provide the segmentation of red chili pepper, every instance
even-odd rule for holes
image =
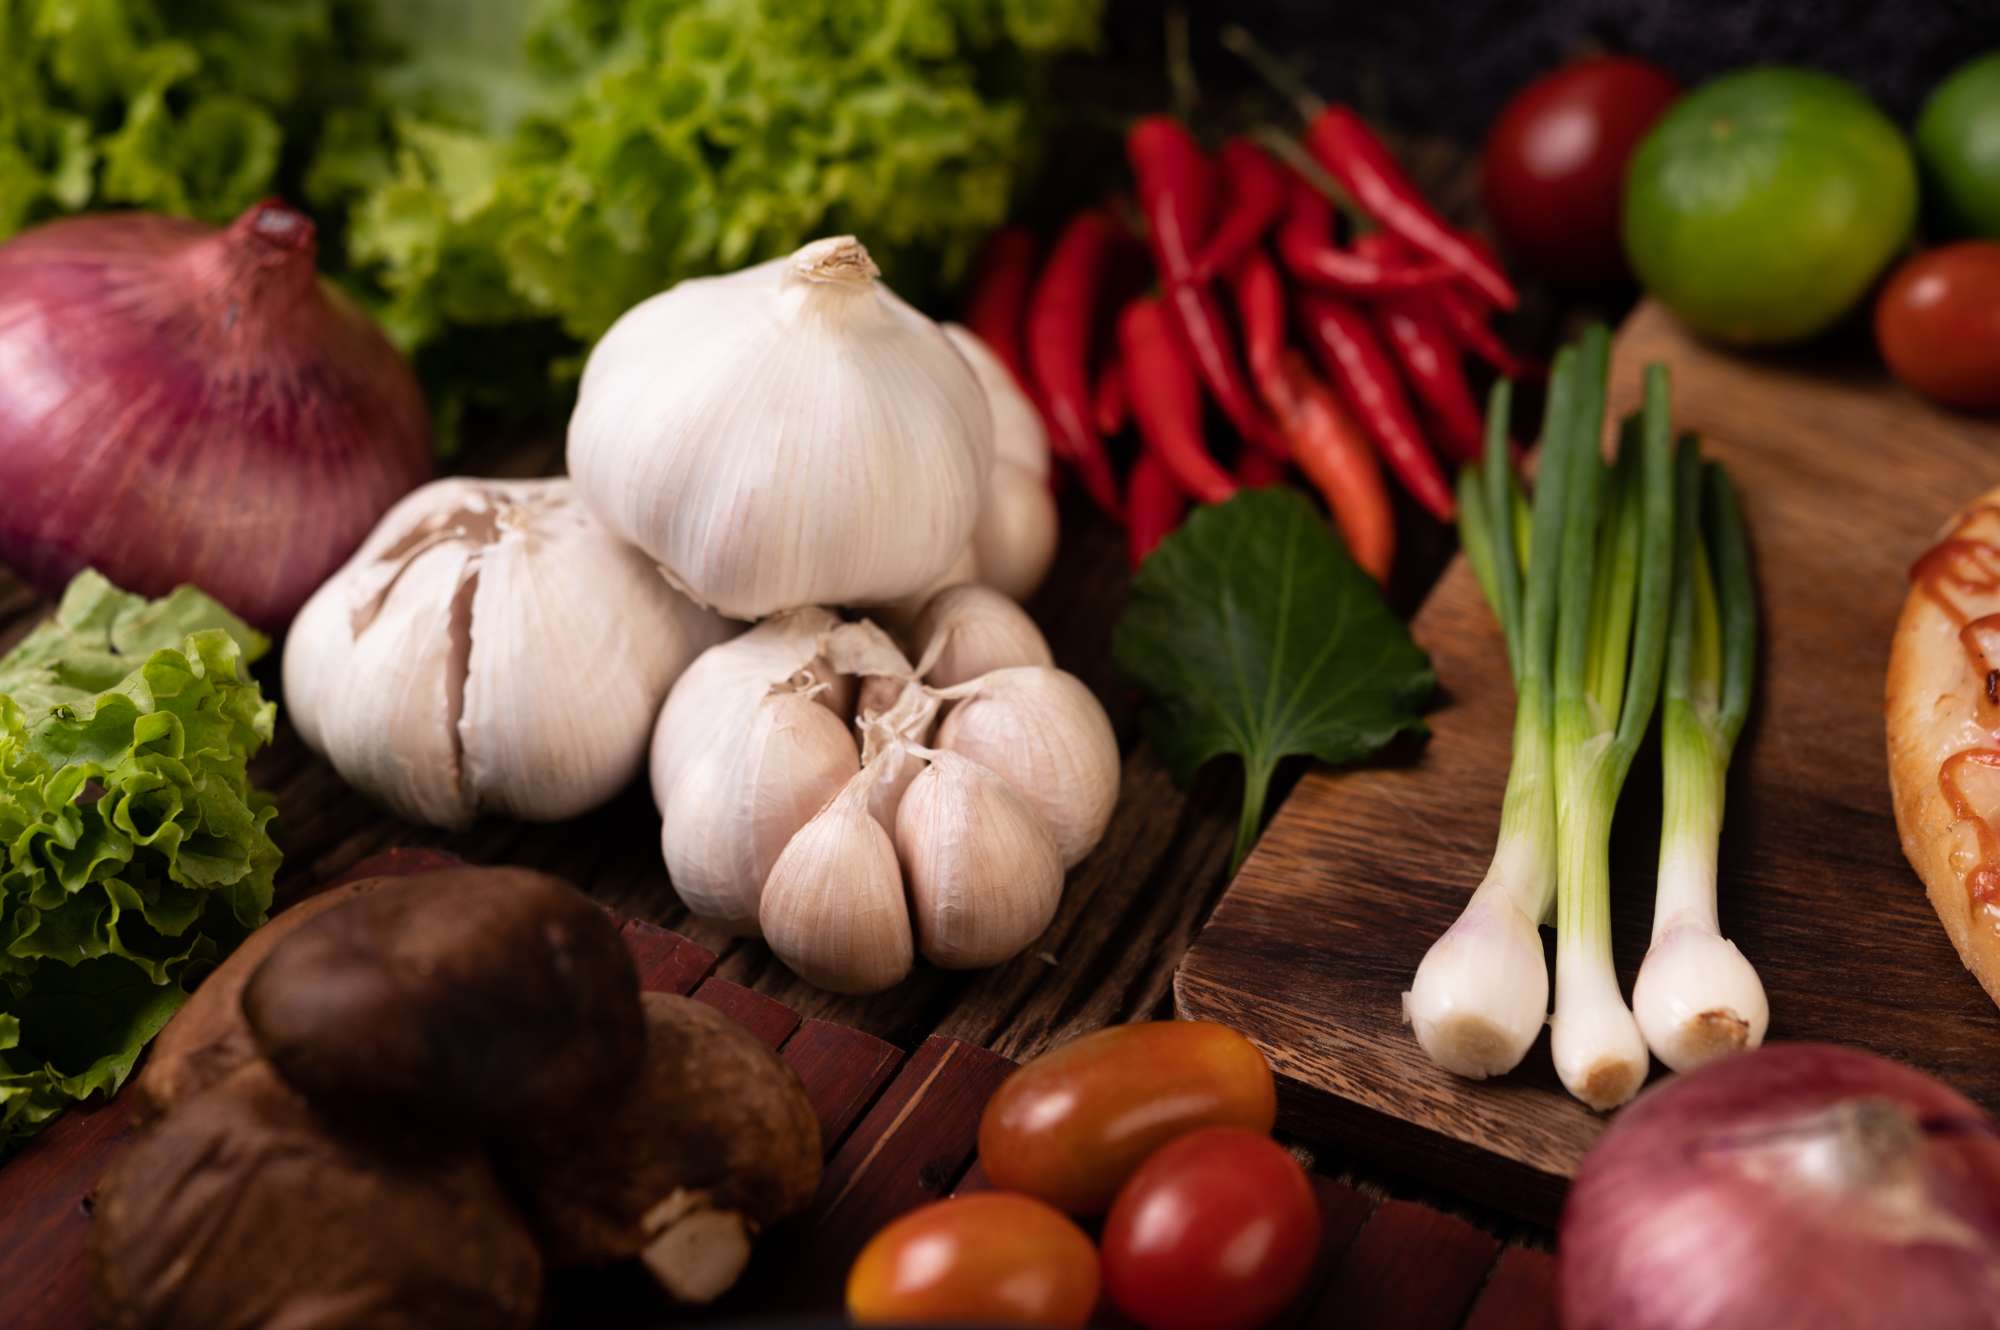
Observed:
[[[1433,305],[1415,293],[1382,298],[1373,308],[1374,319],[1403,370],[1404,377],[1439,425],[1447,451],[1462,462],[1478,459],[1483,445],[1484,423],[1463,372],[1460,347],[1444,332]],[[1355,251],[1388,261],[1393,259],[1396,249],[1385,233],[1371,232],[1356,239]]]
[[[1273,486],[1282,482],[1287,472],[1287,463],[1265,452],[1246,448],[1238,456],[1234,470],[1237,481],[1243,486],[1253,488]]]
[[[1093,334],[1107,260],[1118,244],[1119,224],[1103,210],[1087,209],[1072,219],[1061,233],[1033,289],[1028,305],[1026,329],[1027,357],[1050,424],[1052,446],[1073,464],[1087,493],[1106,512],[1117,519],[1120,511],[1117,482],[1104,446],[1094,426],[1090,370]]]
[[[1281,368],[1294,410],[1286,422],[1297,463],[1327,503],[1355,561],[1379,583],[1387,580],[1396,544],[1394,519],[1381,469],[1362,429],[1323,380],[1314,375],[1299,352],[1289,351]]]
[[[1128,517],[1127,536],[1131,566],[1136,570],[1165,537],[1179,526],[1185,511],[1185,498],[1165,464],[1153,453],[1140,454],[1129,475],[1125,506]]]
[[[1265,235],[1285,210],[1288,182],[1287,172],[1262,148],[1250,139],[1239,137],[1226,141],[1218,155],[1226,213],[1208,239],[1197,262],[1197,274],[1205,279],[1230,268]]]
[[[1385,144],[1352,108],[1337,104],[1325,106],[1313,116],[1307,130],[1308,147],[1364,212],[1419,250],[1452,268],[1504,310],[1518,306],[1518,294],[1499,267],[1478,247],[1450,225],[1433,208],[1395,160]]]
[[[1129,401],[1127,388],[1121,365],[1114,360],[1100,370],[1094,398],[1094,418],[1097,429],[1106,437],[1113,437],[1122,432],[1129,418]]]
[[[1437,462],[1425,444],[1413,412],[1390,359],[1364,313],[1346,301],[1312,293],[1301,298],[1301,312],[1311,345],[1348,406],[1365,426],[1386,463],[1416,500],[1440,520],[1451,521],[1455,510],[1453,496]]]
[[[1268,254],[1260,246],[1244,254],[1231,272],[1231,290],[1239,324],[1242,328],[1249,371],[1267,406],[1283,428],[1284,404],[1282,358],[1287,336],[1287,313],[1283,280]]]
[[[1220,305],[1208,284],[1170,284],[1162,295],[1188,355],[1207,390],[1246,441],[1277,456],[1283,456],[1284,440],[1251,391]]]
[[[1131,409],[1146,448],[1162,462],[1186,494],[1205,502],[1223,502],[1237,490],[1234,480],[1214,461],[1201,434],[1201,391],[1161,300],[1144,296],[1128,304],[1120,317],[1118,333],[1124,375],[1131,386]]]
[[[1511,378],[1543,377],[1545,372],[1541,366],[1514,355],[1487,324],[1483,313],[1467,293],[1449,284],[1426,294],[1427,298],[1453,338],[1500,373]]]
[[[1450,281],[1454,271],[1442,264],[1387,263],[1339,248],[1333,240],[1335,205],[1311,183],[1295,175],[1290,183],[1286,212],[1277,232],[1277,249],[1287,268],[1300,279],[1345,295],[1372,296],[1438,285]]]
[[[964,308],[964,323],[1013,373],[1017,382],[1026,390],[1031,382],[1023,357],[1023,324],[1033,279],[1037,245],[1032,233],[1021,227],[1009,227],[993,232],[982,249],[974,269],[976,276]]]
[[[1142,117],[1128,132],[1126,146],[1150,245],[1162,277],[1169,283],[1190,281],[1196,277],[1196,259],[1213,223],[1215,200],[1215,168],[1193,136],[1180,121],[1166,114]]]

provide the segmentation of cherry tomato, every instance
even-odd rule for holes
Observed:
[[[1584,285],[1616,280],[1627,272],[1619,222],[1626,166],[1641,138],[1682,89],[1667,73],[1646,62],[1621,56],[1585,59],[1550,73],[1521,90],[1502,110],[1484,148],[1481,179],[1486,208],[1510,251],[1540,274],[1558,282]]]
[[[863,1250],[849,1273],[846,1295],[849,1316],[858,1323],[958,1322],[1041,1327],[1084,1327],[1096,1304],[1100,1285],[1098,1256],[1088,1237],[1060,1211],[1030,1197],[992,1191],[944,1200],[917,1209],[881,1229]]]
[[[1121,1190],[1107,1219],[1102,1240],[1105,1285],[1118,1309],[1148,1330],[1248,1330],[1271,1319],[1299,1294],[1315,1263],[1322,1219],[1310,1185],[1297,1162],[1265,1134],[1221,1126],[1184,1135],[1152,1155]]]
[[[1882,355],[1895,375],[1918,392],[1950,405],[1977,410],[2000,408],[2000,242],[1967,241],[1920,253],[1898,269],[1882,290],[1875,311],[1876,336]]]
[[[1060,1046],[1016,1071],[991,1099],[981,1120],[979,1139],[981,1163],[996,1186],[1034,1195],[1076,1215],[1102,1214],[1133,1171],[1162,1144],[1186,1132],[1210,1125],[1231,1125],[1268,1135],[1276,1116],[1275,1086],[1267,1062],[1249,1041],[1228,1027],[1206,1022],[1164,1021],[1109,1027]]]

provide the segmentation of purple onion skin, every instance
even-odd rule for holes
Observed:
[[[1583,1163],[1569,1193],[1558,1231],[1558,1301],[1564,1330],[1788,1330],[1896,1327],[1902,1330],[1983,1330],[2000,1326],[2000,1140],[1993,1121],[1968,1100],[1929,1076],[1869,1053],[1823,1044],[1778,1044],[1725,1058],[1666,1082],[1623,1109]],[[1863,1136],[1885,1148],[1846,1149]],[[1866,1122],[1858,1137],[1833,1129]]]
[[[407,364],[369,317],[316,275],[313,224],[282,203],[266,200],[223,229],[144,213],[103,214],[52,222],[0,244],[0,559],[48,594],[56,594],[75,572],[91,566],[127,590],[153,596],[192,582],[259,627],[281,629],[315,588],[340,566],[391,503],[432,475],[429,428],[421,391]]]

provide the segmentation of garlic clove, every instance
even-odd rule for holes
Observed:
[[[979,570],[974,549],[968,544],[958,559],[944,575],[917,593],[877,607],[873,611],[875,617],[899,632],[906,630],[930,601],[947,589],[977,583]]]
[[[1080,679],[1051,667],[1030,666],[995,670],[963,686],[937,733],[936,746],[961,755],[999,774],[1037,811],[1053,833],[1065,868],[1076,866],[1100,841],[1117,801],[1121,763],[1116,737],[1101,705]]]
[[[990,587],[971,585],[948,588],[934,597],[917,616],[907,636],[922,678],[934,687],[949,688],[1001,669],[1019,666],[1054,666],[1052,651],[1031,617],[1014,601]]]
[[[777,617],[702,654],[673,687],[653,735],[652,786],[662,813],[662,847],[672,885],[692,911],[740,934],[757,933],[760,894],[775,862],[793,836],[859,769],[859,752],[841,711],[828,704],[830,668],[821,653],[826,636],[839,622],[825,610],[812,608]]]
[[[975,333],[958,323],[944,323],[942,329],[971,368],[985,394],[993,420],[994,461],[996,466],[1008,464],[1021,468],[1045,486],[1051,468],[1049,438],[1040,413],[1016,381],[1011,371]]]
[[[994,459],[993,416],[975,373],[937,325],[883,287],[865,249],[851,236],[814,241],[788,256],[729,275],[685,281],[627,311],[592,349],[568,432],[568,464],[580,491],[607,526],[654,557],[698,600],[730,616],[751,619],[807,604],[882,604],[932,587],[967,549]]]
[[[662,581],[648,560],[607,533],[577,501],[568,481],[453,478],[422,487],[392,508],[354,557],[307,602],[287,639],[285,666],[287,715],[348,783],[414,821],[463,828],[482,810],[528,819],[563,819],[601,803],[631,779],[643,754],[645,733],[672,680],[697,652],[730,631],[723,620],[693,607]]]
[[[901,802],[909,786],[925,766],[905,743],[894,743],[868,763],[868,768],[880,768],[870,789],[868,807],[871,814],[885,831],[893,835]]]
[[[979,580],[1017,601],[1026,601],[1044,582],[1057,554],[1059,518],[1055,500],[1043,480],[1016,466],[1002,462],[995,466],[984,505],[974,532],[972,550]]]
[[[1020,953],[1048,927],[1059,903],[1064,869],[1047,824],[1004,779],[953,752],[929,752],[930,764],[910,783],[898,809],[895,843],[904,871],[919,944],[924,957],[947,969],[993,966]]]
[[[870,811],[870,798],[881,784],[874,769],[856,775],[790,839],[772,867],[761,896],[758,917],[765,940],[779,959],[807,982],[836,993],[859,994],[878,992],[899,982],[912,968],[914,946],[900,867],[891,837]]]

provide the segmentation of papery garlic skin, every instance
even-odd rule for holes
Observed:
[[[924,680],[935,687],[951,687],[1003,668],[1034,665],[1053,666],[1053,655],[1045,638],[1031,617],[1012,599],[991,587],[963,585],[945,589],[931,599],[904,635]]]
[[[1003,362],[968,328],[948,322],[943,329],[970,365],[987,397],[994,425],[994,464],[985,501],[972,537],[971,552],[976,579],[1017,600],[1025,600],[1041,585],[1054,561],[1058,540],[1058,509],[1047,484],[1051,467],[1048,434],[1039,413]]]
[[[819,653],[838,621],[824,609],[810,608],[769,619],[736,639],[705,651],[682,675],[662,708],[653,737],[651,768],[654,796],[662,814],[662,847],[672,886],[693,912],[737,934],[756,935],[762,887],[788,842],[859,770],[859,751],[845,721],[852,681],[841,676],[838,690],[827,682],[836,677]]]
[[[914,945],[899,862],[891,837],[870,810],[870,797],[879,785],[875,772],[858,773],[790,839],[774,864],[761,895],[758,916],[762,934],[776,957],[810,984],[838,993],[863,994],[884,990],[905,978],[913,963]]]
[[[852,236],[814,241],[791,255],[729,275],[685,281],[627,311],[599,341],[587,361],[568,435],[568,467],[581,493],[610,528],[653,556],[696,600],[731,616],[748,619],[811,604],[879,605],[933,586],[966,550],[982,505],[993,460],[993,417],[978,379],[941,329],[881,285],[873,260]]]
[[[1075,867],[1101,840],[1117,800],[1122,765],[1115,734],[1099,701],[1079,679],[1055,668],[1032,666],[993,671],[952,691],[956,698],[939,728],[935,746],[962,755],[1005,778],[1049,826],[1060,851],[1064,868]]]
[[[649,560],[597,524],[565,479],[491,480],[460,477],[426,484],[391,508],[353,557],[304,605],[286,641],[284,683],[288,718],[347,783],[413,821],[460,829],[484,811],[529,820],[560,820],[599,806],[630,781],[642,758],[651,717],[679,672],[701,651],[733,630],[672,591]]]
[[[1063,864],[1047,825],[1006,780],[953,752],[929,752],[930,765],[911,782],[898,810],[895,843],[903,867],[920,950],[927,959],[944,968],[976,968],[998,964],[1019,954],[1049,926],[1059,903],[1064,879]]]

